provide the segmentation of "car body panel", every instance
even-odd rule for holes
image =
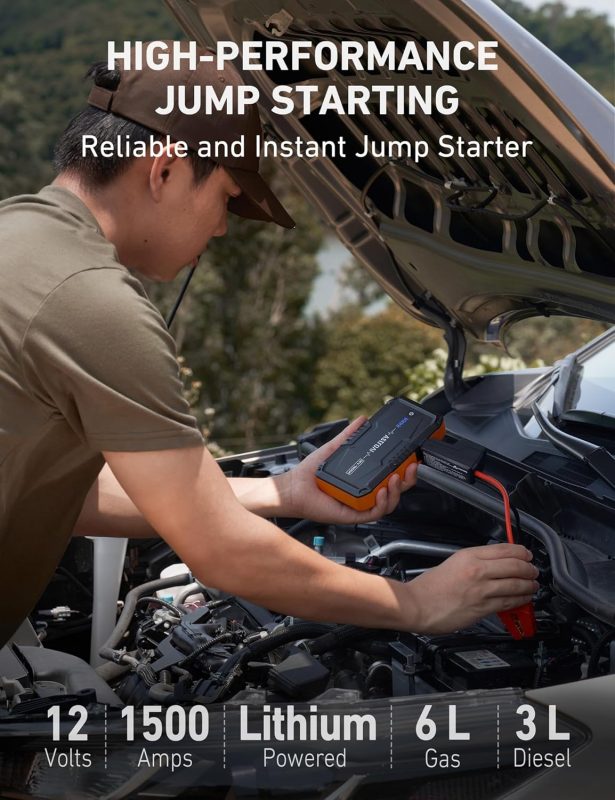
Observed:
[[[527,158],[438,158],[432,145],[430,158],[420,162],[386,158],[292,158],[279,161],[291,180],[336,230],[337,235],[397,302],[417,317],[435,323],[439,314],[481,339],[497,339],[511,322],[532,315],[565,314],[615,321],[615,232],[613,228],[613,178],[614,120],[612,106],[556,56],[488,0],[367,2],[359,8],[347,2],[288,2],[282,15],[277,4],[263,0],[248,2],[166,0],[190,37],[210,46],[215,40],[290,39],[428,40],[497,40],[499,70],[446,74],[315,74],[304,82],[337,85],[416,82],[455,85],[462,102],[456,115],[388,115],[387,120],[371,115],[278,115],[271,113],[271,93],[276,83],[293,83],[290,77],[245,70],[244,79],[260,88],[265,129],[273,139],[325,140],[340,135],[359,144],[364,134],[377,142],[424,139],[434,143],[442,133],[478,140],[499,136],[517,141],[533,140]],[[474,208],[495,190],[487,210]],[[460,182],[472,189],[453,199]]]

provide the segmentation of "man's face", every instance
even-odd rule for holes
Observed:
[[[150,280],[171,281],[184,266],[196,264],[212,237],[223,236],[227,230],[227,205],[230,198],[238,196],[242,191],[227,171],[219,166],[205,179],[198,184],[194,182],[192,167],[188,158],[178,158],[160,171],[159,178],[150,179],[150,184],[154,181],[153,202],[149,207],[149,213],[143,238],[139,245],[138,263],[133,265]]]

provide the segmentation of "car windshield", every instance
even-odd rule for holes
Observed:
[[[594,353],[586,360],[582,360],[582,369],[574,395],[570,410],[606,415],[615,418],[615,336],[605,347]]]
[[[567,403],[563,417],[569,419],[573,418],[578,422],[587,422],[593,425],[601,425],[600,417],[604,422],[604,427],[613,428],[615,424],[615,328],[612,328],[598,340],[584,348],[579,354],[577,376],[570,376],[572,384],[565,392]],[[538,405],[543,414],[549,415],[553,412],[555,389],[560,378],[559,367],[554,367],[553,379],[538,401]],[[532,415],[524,427],[526,435],[538,438],[541,434],[540,427]]]

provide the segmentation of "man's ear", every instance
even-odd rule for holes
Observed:
[[[149,184],[153,199],[157,202],[160,202],[163,188],[170,178],[178,158],[175,151],[175,144],[172,143],[165,147],[161,154],[154,157],[151,166],[149,176]]]

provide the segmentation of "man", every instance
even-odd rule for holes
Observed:
[[[0,490],[2,496],[0,583],[3,587],[0,645],[10,637],[44,590],[72,532],[93,535],[162,536],[201,581],[275,610],[311,619],[403,630],[442,632],[462,627],[483,616],[527,602],[536,588],[536,571],[525,548],[505,544],[467,549],[410,583],[403,584],[336,565],[289,537],[264,518],[282,516],[343,523],[371,521],[391,511],[416,478],[410,467],[403,482],[394,477],[371,511],[358,514],[317,490],[314,470],[363,420],[356,420],[343,434],[284,475],[268,479],[226,479],[206,448],[181,394],[173,344],[162,319],[129,269],[160,281],[171,280],[186,264],[195,264],[212,237],[225,235],[227,211],[292,227],[293,222],[258,173],[254,144],[261,127],[254,107],[243,115],[157,115],[154,109],[163,105],[167,85],[241,85],[236,71],[202,63],[193,71],[115,70],[95,67],[88,108],[74,119],[56,147],[57,179],[37,195],[14,197],[0,204]],[[152,133],[175,141],[162,154],[131,158],[83,153],[84,135],[108,142],[147,140]],[[215,165],[194,154],[200,140],[233,141],[245,141],[244,156],[221,156]],[[187,158],[180,155],[182,140],[193,150]]]

